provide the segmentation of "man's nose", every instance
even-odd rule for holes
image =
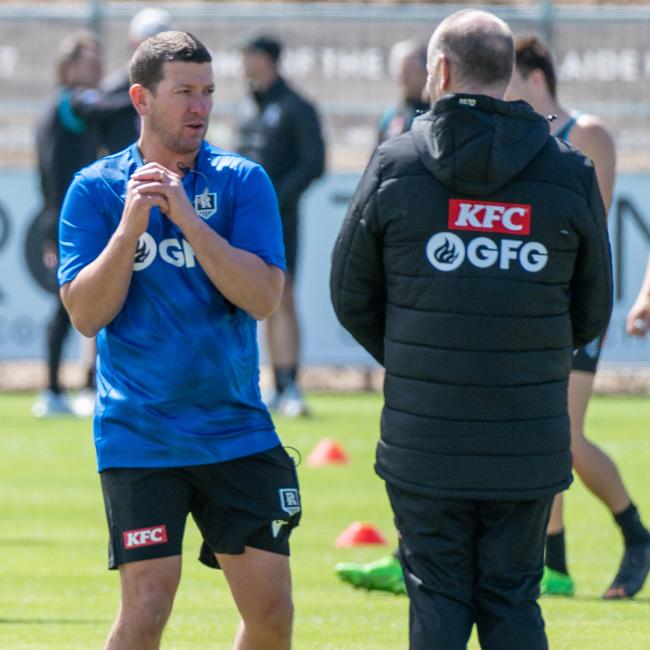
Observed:
[[[205,116],[209,114],[211,106],[211,98],[205,96],[201,94],[196,94],[192,99],[190,106],[190,110],[194,113],[203,116]]]

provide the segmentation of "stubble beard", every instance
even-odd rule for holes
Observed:
[[[149,126],[151,130],[157,137],[164,147],[173,152],[180,155],[184,155],[196,153],[199,149],[207,131],[207,124],[203,129],[201,136],[196,143],[191,145],[182,143],[184,139],[180,132],[174,133],[163,125],[155,114],[149,116]]]

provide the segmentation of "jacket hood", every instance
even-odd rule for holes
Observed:
[[[438,100],[428,113],[415,119],[411,130],[416,151],[423,164],[440,182],[457,192],[472,195],[484,195],[492,193],[506,184],[532,160],[544,145],[550,134],[548,122],[524,101],[509,102],[482,95],[456,94],[445,96]]]

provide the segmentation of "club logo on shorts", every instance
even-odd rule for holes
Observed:
[[[124,531],[123,536],[124,546],[127,550],[132,549],[167,543],[167,533],[165,524],[153,527]]]
[[[451,230],[460,230],[512,234],[523,236],[530,234],[531,220],[531,205],[525,204],[497,203],[493,202],[449,199],[448,226]]]
[[[205,220],[209,219],[217,210],[217,197],[216,193],[202,192],[204,193],[199,194],[194,197],[194,207],[197,214]]]
[[[272,534],[274,538],[277,538],[279,534],[282,527],[283,526],[288,524],[288,522],[283,520],[274,520],[271,524]]]
[[[134,271],[139,271],[144,269],[151,265],[156,257],[157,253],[157,246],[155,240],[148,232],[145,232],[139,237],[135,254],[133,267]]]
[[[286,512],[291,516],[297,514],[301,509],[299,491],[294,488],[279,489],[279,497],[282,510]]]

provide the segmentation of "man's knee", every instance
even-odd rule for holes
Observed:
[[[171,612],[176,591],[180,577],[180,557],[172,557],[126,564],[120,567],[122,582],[122,605],[120,609],[120,618],[125,621],[131,626],[147,634],[158,632],[162,630]]]
[[[138,628],[143,634],[150,635],[159,633],[164,627],[172,609],[173,597],[163,589],[147,589],[139,591],[137,597],[124,600],[120,612],[120,618],[131,626]]]
[[[267,634],[277,638],[287,638],[291,635],[294,613],[294,606],[290,594],[280,594],[260,604],[243,615],[244,623],[249,630],[260,630]]]

